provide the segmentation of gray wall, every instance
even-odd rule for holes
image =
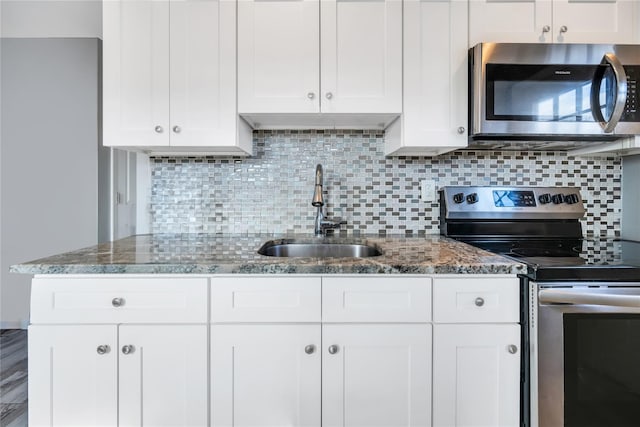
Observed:
[[[623,197],[622,226],[622,237],[626,239],[640,241],[640,155],[625,157],[623,160]]]
[[[69,38],[102,38],[102,0],[0,0],[0,36],[15,38],[46,38],[50,37]]]
[[[586,202],[587,214],[583,221],[583,230],[589,234],[615,236],[620,234],[621,184],[621,166],[619,158],[594,158],[570,157],[566,153],[461,151],[432,158],[388,158],[384,156],[384,136],[379,131],[256,131],[254,135],[254,156],[250,158],[153,158],[151,166],[151,232],[199,232],[232,233],[264,232],[277,234],[291,232],[312,233],[315,209],[311,206],[315,164],[324,164],[327,210],[330,216],[338,216],[347,220],[346,230],[353,233],[430,234],[439,233],[439,205],[437,201],[424,202],[420,198],[420,180],[433,180],[438,186],[453,185],[499,185],[574,186],[579,188]]]
[[[97,243],[98,227],[97,211],[98,201],[98,87],[99,39],[0,39],[1,61],[1,160],[0,177],[1,220],[0,287],[0,328],[21,327],[27,323],[29,315],[30,276],[8,273],[10,265]]]

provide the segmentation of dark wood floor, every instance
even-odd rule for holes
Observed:
[[[16,329],[0,330],[0,427],[22,427],[28,425],[27,414],[27,331]]]

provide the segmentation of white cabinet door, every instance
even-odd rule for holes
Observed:
[[[320,111],[319,90],[319,7],[318,0],[238,0],[238,112],[243,113],[311,113]]]
[[[119,422],[118,426],[207,426],[208,414],[207,392],[208,388],[207,371],[207,325],[164,325],[160,326],[136,325],[120,325],[119,330]],[[131,346],[127,355],[124,351],[124,346]]]
[[[562,0],[474,0],[469,2],[470,13],[469,30],[469,48],[481,42],[576,43],[636,43],[635,27],[636,0],[592,0],[584,1]]]
[[[103,2],[103,112],[104,146],[168,146],[170,136],[169,105],[169,1],[121,0]]]
[[[30,326],[28,331],[29,373],[29,426],[117,426],[118,393],[117,372],[118,367],[117,334],[116,326],[71,325],[57,326],[42,325],[44,326]]]
[[[402,113],[402,0],[321,0],[321,99],[322,111],[326,113]]]
[[[404,59],[403,117],[391,126],[387,133],[385,150],[387,154],[405,155],[418,154],[439,154],[467,146],[468,89],[467,40],[468,4],[465,0],[404,0]]]
[[[550,42],[552,33],[552,0],[503,0],[499,1],[489,0],[471,0],[469,4],[469,48],[480,42],[514,42],[527,43]],[[549,26],[549,30],[545,32],[545,26]]]
[[[187,146],[236,145],[236,75],[235,54],[236,38],[235,34],[236,6],[235,0],[175,0],[170,3],[171,18],[170,27],[170,51],[171,55],[170,76],[171,96],[170,94],[171,146]]]
[[[553,0],[553,33],[550,42],[583,43],[606,43],[631,44],[637,41],[634,24],[637,4],[637,0],[594,0],[577,2],[573,0]]]
[[[431,326],[426,324],[380,325],[323,325],[322,372],[322,427],[351,426],[367,427],[384,426],[430,426],[431,420]]]
[[[321,423],[321,382],[320,349],[321,343],[320,328],[319,324],[299,325],[248,325],[231,324],[211,326],[211,335],[212,426],[228,427],[291,426],[319,427]]]
[[[434,427],[447,427],[478,426],[489,427],[519,427],[520,367],[520,326],[515,324],[485,325],[459,324],[461,325],[434,325],[433,382],[433,417]]]

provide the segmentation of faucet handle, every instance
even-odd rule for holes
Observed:
[[[342,225],[346,225],[348,221],[338,218],[334,218],[332,219],[324,219],[322,220],[320,226],[321,224],[322,229],[337,229]]]

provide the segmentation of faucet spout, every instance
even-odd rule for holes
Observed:
[[[326,231],[330,229],[334,230],[339,228],[341,224],[346,224],[346,222],[338,219],[329,220],[325,216],[323,212],[324,201],[322,192],[323,190],[323,169],[321,164],[316,165],[314,193],[311,205],[317,208],[314,230],[314,234],[317,236],[322,237],[326,235]]]
[[[315,178],[315,182],[314,193],[311,205],[315,207],[320,207],[324,206],[324,202],[322,193],[323,187],[323,169],[321,164],[316,165]]]

